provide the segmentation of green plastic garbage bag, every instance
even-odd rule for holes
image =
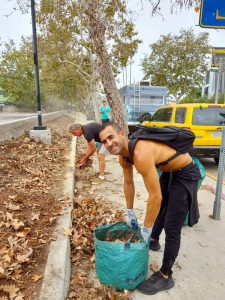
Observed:
[[[146,278],[148,267],[148,247],[141,234],[139,229],[134,231],[124,222],[120,222],[114,224],[104,225],[96,229],[94,233],[95,255],[95,259],[96,273],[101,283],[112,286],[119,290],[127,289],[128,290],[133,289]],[[119,239],[123,236],[128,234],[132,237],[125,242],[113,242],[105,241],[106,237],[111,237],[115,239]],[[137,243],[132,242],[136,235],[141,241]]]
[[[201,177],[198,181],[198,189],[200,188],[203,181],[206,176],[206,171],[204,167],[200,161],[196,157],[192,157],[193,160],[198,167],[201,175]]]

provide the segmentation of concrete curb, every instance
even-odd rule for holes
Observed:
[[[72,228],[71,213],[73,207],[74,187],[75,165],[76,146],[77,138],[73,137],[71,145],[71,150],[69,156],[69,162],[67,167],[66,175],[66,179],[64,183],[64,194],[69,203],[69,207],[63,210],[64,214],[58,219],[58,223],[53,236],[57,237],[56,241],[51,242],[49,252],[48,259],[46,265],[43,281],[39,298],[41,300],[62,300],[66,298],[69,289],[70,283],[71,268],[70,247],[70,241],[69,237],[64,235],[64,228]]]

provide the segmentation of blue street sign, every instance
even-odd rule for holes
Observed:
[[[201,0],[200,17],[199,24],[201,27],[210,28],[225,28],[225,0]]]

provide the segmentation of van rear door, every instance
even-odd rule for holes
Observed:
[[[225,124],[225,106],[215,105],[208,105],[208,107],[203,107],[193,108],[192,121],[192,130],[196,133],[196,138],[194,144],[196,146],[220,146],[221,144],[222,129]]]

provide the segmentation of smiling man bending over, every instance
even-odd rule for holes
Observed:
[[[159,180],[157,169],[157,165],[170,159],[176,154],[176,150],[161,142],[150,140],[137,140],[132,158],[128,147],[129,140],[127,136],[117,124],[111,122],[101,126],[99,132],[100,139],[108,151],[115,155],[119,155],[120,164],[123,169],[124,179],[124,191],[127,208],[127,224],[131,227],[137,227],[137,220],[133,209],[135,190],[133,178],[133,165],[142,176],[148,193],[147,207],[143,226],[141,226],[141,232],[150,249],[155,251],[160,248],[159,237],[163,229],[165,230],[165,247],[161,269],[157,272],[151,275],[150,278],[141,283],[137,288],[142,293],[151,295],[163,290],[171,289],[175,283],[172,277],[172,268],[179,251],[182,225],[189,210],[189,226],[196,224],[199,218],[199,214],[197,200],[197,183],[200,178],[200,174],[199,170],[188,153],[180,155],[173,159],[164,166],[159,167],[163,173]],[[172,180],[170,183],[170,172],[172,172]]]

